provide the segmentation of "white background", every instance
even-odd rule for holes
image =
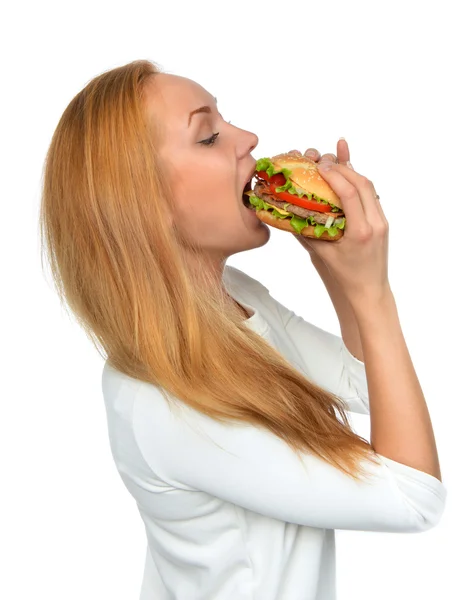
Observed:
[[[41,273],[37,224],[43,160],[59,118],[74,95],[96,74],[137,59],[152,59],[169,72],[194,79],[217,97],[223,118],[258,134],[260,141],[253,158],[311,146],[334,154],[339,136],[347,138],[354,168],[374,182],[390,226],[390,278],[406,340],[427,400],[436,437],[443,480],[448,489],[447,506],[439,526],[420,535],[337,531],[338,600],[474,597],[471,568],[473,527],[472,515],[473,323],[473,218],[472,21],[468,17],[469,2],[398,1],[394,2],[202,2],[45,2],[12,3],[3,13],[1,65],[2,267],[2,338],[0,547],[1,557],[0,597],[7,599],[138,599],[145,554],[145,533],[134,502],[121,482],[110,453],[101,390],[102,360],[78,326],[63,314],[50,284]],[[232,256],[228,262],[263,282],[277,299],[313,323],[339,335],[338,319],[325,289],[304,250],[293,237],[272,228],[270,241],[262,248]],[[353,421],[362,435],[369,436],[369,417],[355,415]]]

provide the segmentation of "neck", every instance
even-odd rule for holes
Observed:
[[[227,258],[220,257],[217,259],[211,260],[209,256],[201,255],[197,261],[191,257],[189,263],[191,267],[195,268],[197,273],[201,275],[216,281],[222,281],[223,273]],[[234,304],[242,315],[243,319],[248,320],[250,316],[245,309],[233,298],[229,295],[222,283],[222,290],[225,297],[229,299],[229,304]]]

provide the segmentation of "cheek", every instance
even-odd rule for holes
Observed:
[[[185,233],[195,239],[201,240],[208,237],[209,232],[213,232],[213,237],[217,236],[219,231],[225,231],[227,223],[230,227],[235,228],[235,223],[242,218],[242,211],[244,207],[239,205],[235,184],[227,180],[206,178],[202,177],[193,181],[183,181],[176,185],[174,190],[175,212],[179,226]]]
[[[191,214],[196,219],[202,220],[209,218],[210,215],[215,214],[235,213],[239,210],[237,192],[234,182],[222,176],[222,172],[206,169],[197,174],[178,184],[176,197],[178,198],[179,210],[187,215]]]

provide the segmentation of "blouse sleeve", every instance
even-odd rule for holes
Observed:
[[[301,356],[309,378],[325,389],[335,394],[345,402],[347,409],[352,412],[369,415],[370,411],[366,373],[364,363],[351,354],[341,337],[333,334],[307,321],[279,302],[271,296],[274,305],[282,320],[285,331]]]
[[[181,403],[168,403],[158,387],[143,381],[134,397],[132,417],[133,437],[142,457],[159,480],[171,486],[191,491],[200,491],[269,517],[309,527],[387,532],[420,532],[434,527],[440,519],[444,509],[446,493],[445,485],[433,476],[379,455],[380,465],[365,464],[371,477],[357,481],[312,454],[303,454],[301,461],[288,444],[267,429],[244,423],[221,423]]]

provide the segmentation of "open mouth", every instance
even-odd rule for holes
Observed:
[[[252,208],[252,206],[249,200],[249,196],[245,193],[252,191],[252,180],[250,180],[245,186],[242,195],[242,201],[244,205],[248,208]]]

